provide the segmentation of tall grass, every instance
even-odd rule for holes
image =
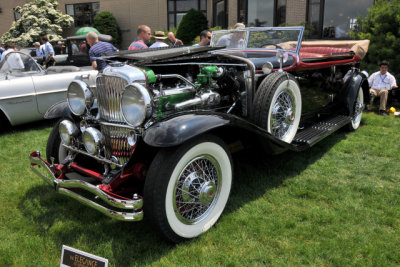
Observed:
[[[252,266],[400,266],[400,260],[400,173],[400,119],[366,114],[361,128],[354,133],[338,132],[306,151],[300,153],[288,152],[278,156],[261,156],[256,149],[242,151],[234,155],[235,179],[228,206],[217,225],[204,235],[190,242],[174,245],[167,243],[152,230],[145,221],[136,223],[127,223],[115,221],[68,198],[55,193],[53,189],[29,170],[28,152],[39,149],[44,152],[48,134],[51,129],[50,124],[43,123],[37,127],[30,125],[4,133],[0,137],[0,241],[0,266],[58,266],[63,244],[107,258],[110,266],[213,266],[217,265]]]

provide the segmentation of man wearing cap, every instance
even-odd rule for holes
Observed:
[[[104,53],[108,52],[119,51],[112,44],[105,42],[99,41],[98,39],[98,35],[94,32],[89,32],[86,36],[86,40],[88,45],[90,45],[89,55],[91,63],[92,63],[92,68],[96,70],[101,71],[109,65],[103,60],[97,58],[101,57]]]
[[[43,57],[44,55],[44,47],[40,45],[40,43],[38,42],[36,42],[32,45],[34,45],[37,58],[38,57]]]
[[[228,48],[245,48],[245,41],[243,38],[245,32],[243,31],[237,31],[223,36],[218,40],[216,45],[219,46],[225,46]],[[246,26],[242,23],[237,23],[234,25],[234,29],[244,29]]]
[[[151,37],[151,28],[146,25],[139,25],[137,31],[137,39],[133,42],[132,42],[128,48],[128,50],[134,50],[143,49],[147,49],[148,47],[146,44],[150,41]]]
[[[380,98],[379,114],[385,116],[389,115],[386,112],[386,107],[388,96],[389,90],[394,88],[398,88],[396,81],[393,75],[388,72],[388,67],[389,63],[386,61],[382,61],[379,65],[380,70],[372,74],[368,79],[369,84],[370,88],[370,97],[371,95],[370,103],[367,107],[368,110],[372,110],[373,101],[375,97],[379,96]]]
[[[151,45],[150,48],[168,47],[166,46],[168,46],[164,41],[167,37],[164,36],[164,32],[162,31],[156,31],[154,36],[153,37],[155,38],[156,42]]]

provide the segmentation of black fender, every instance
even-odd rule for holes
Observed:
[[[179,145],[188,140],[204,133],[217,129],[226,127],[231,129],[240,128],[253,133],[264,138],[266,142],[271,142],[280,150],[292,149],[291,145],[278,139],[260,127],[243,118],[231,114],[214,112],[207,112],[201,113],[196,113],[184,114],[174,117],[165,119],[152,125],[143,132],[143,139],[146,144],[155,147],[169,147]]]
[[[73,119],[72,114],[69,108],[68,104],[66,100],[63,100],[52,105],[47,111],[44,116],[45,119],[51,119],[64,117],[68,118]]]
[[[358,70],[354,70],[353,74],[348,78],[344,85],[344,90],[342,90],[342,94],[339,96],[339,100],[343,103],[346,110],[347,115],[352,116],[354,115],[354,104],[358,94],[359,88],[362,87],[364,95],[364,102],[369,101],[369,87],[367,77],[364,73]]]

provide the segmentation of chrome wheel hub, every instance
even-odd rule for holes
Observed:
[[[183,168],[175,185],[173,200],[175,213],[178,219],[182,222],[188,224],[194,224],[200,221],[210,213],[218,198],[221,185],[221,169],[216,159],[208,155],[203,155],[192,160]]]
[[[295,109],[294,97],[290,91],[284,89],[277,97],[275,103],[273,103],[270,124],[271,133],[276,137],[283,139],[286,134],[289,133],[293,125],[294,121],[296,115],[294,111]]]

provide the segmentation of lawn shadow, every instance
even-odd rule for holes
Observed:
[[[19,208],[28,220],[32,222],[41,234],[51,238],[57,247],[61,248],[63,244],[74,247],[76,243],[83,244],[87,247],[75,247],[94,254],[98,251],[106,251],[110,249],[109,255],[98,255],[109,259],[116,266],[143,265],[158,261],[161,257],[174,249],[175,245],[168,243],[156,232],[150,226],[146,219],[141,222],[131,223],[112,220],[100,213],[81,204],[69,198],[55,193],[53,187],[44,184],[29,189],[19,204]],[[339,132],[322,141],[312,148],[302,152],[288,152],[275,156],[261,156],[256,148],[248,149],[233,155],[235,170],[234,169],[235,180],[230,198],[225,213],[230,213],[263,195],[268,191],[281,185],[285,180],[293,177],[306,169],[308,165],[319,159],[335,144],[346,137],[345,133]],[[248,176],[249,171],[253,174]]]
[[[268,155],[262,152],[259,147],[253,147],[240,152],[233,155],[235,171],[234,172],[234,182],[227,208],[227,212],[232,212],[239,208],[245,204],[254,200],[262,196],[268,191],[280,186],[286,180],[292,178],[304,171],[310,165],[318,160],[337,143],[346,138],[347,132],[340,130],[321,141],[312,147],[300,152],[288,151],[278,155]]]
[[[31,130],[39,130],[53,126],[57,120],[58,119],[47,119],[45,120],[37,121],[20,125],[14,126],[9,126],[2,129],[0,129],[0,137],[7,134],[25,132]]]

